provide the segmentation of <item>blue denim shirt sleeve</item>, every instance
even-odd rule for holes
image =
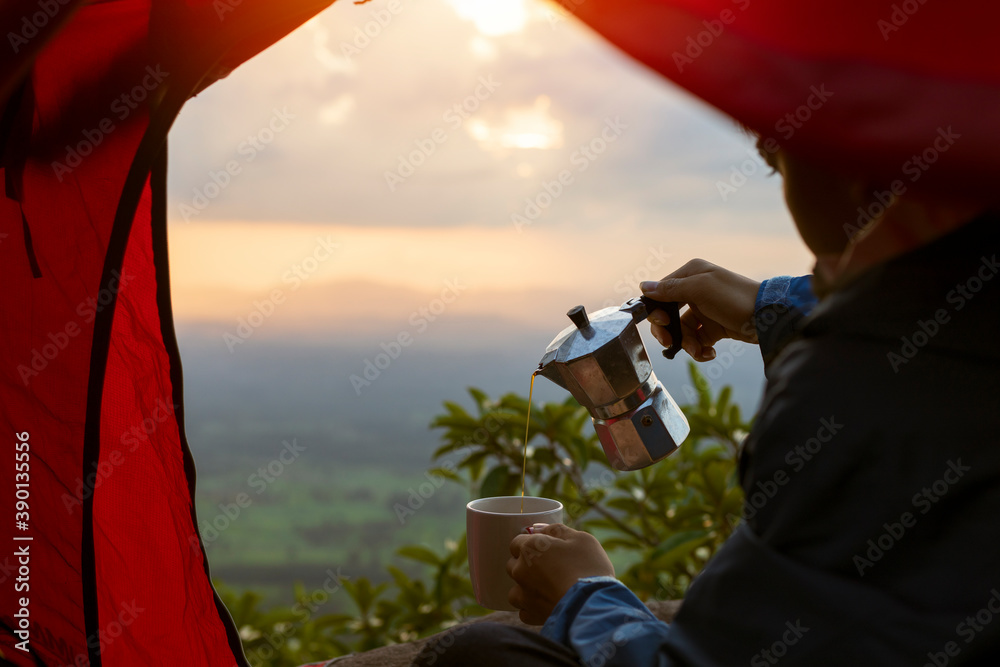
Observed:
[[[661,649],[670,627],[655,617],[643,603],[624,585],[611,576],[581,578],[561,599],[540,631],[543,636],[568,646],[577,653],[582,664],[589,665],[601,664],[610,667],[643,665],[648,666],[664,664]]]
[[[754,311],[758,311],[765,306],[773,304],[781,304],[798,310],[804,315],[808,315],[819,299],[812,292],[812,275],[798,277],[780,276],[765,280],[761,284],[756,299]]]
[[[803,321],[810,313],[818,301],[812,290],[812,275],[798,277],[780,276],[763,281],[758,291],[755,303],[754,318],[760,350],[765,362],[765,372],[771,361],[796,334]]]

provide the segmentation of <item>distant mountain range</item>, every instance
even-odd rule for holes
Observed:
[[[184,371],[187,434],[201,474],[210,474],[273,458],[282,440],[295,437],[309,445],[311,454],[328,462],[377,464],[397,469],[426,468],[439,437],[427,427],[446,399],[472,406],[466,390],[471,385],[496,396],[512,391],[527,396],[529,376],[561,322],[550,331],[488,316],[448,314],[421,331],[406,322],[386,323],[362,334],[315,330],[302,335],[287,332],[250,336],[230,353],[223,335],[236,329],[235,322],[182,323],[178,328]],[[763,384],[763,368],[757,348],[728,340],[718,346],[719,358],[699,366],[716,392],[726,384],[733,386],[733,398],[749,416],[757,409]],[[680,405],[694,400],[686,353],[671,362],[659,356],[660,346],[640,327],[658,377]],[[564,400],[567,393],[547,380],[536,382],[535,397],[538,401]],[[410,332],[412,340],[405,346],[394,343],[401,332]]]

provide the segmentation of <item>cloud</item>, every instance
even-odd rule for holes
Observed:
[[[547,96],[539,95],[530,106],[510,107],[503,110],[503,119],[493,123],[481,117],[472,118],[465,126],[468,133],[474,139],[486,150],[504,157],[513,149],[557,149],[563,147],[563,124],[550,114],[551,101]]]
[[[389,228],[464,227],[510,228],[512,214],[571,163],[572,155],[599,134],[606,118],[620,117],[630,128],[545,211],[544,224],[575,225],[582,231],[628,218],[654,233],[667,217],[675,224],[693,227],[712,219],[716,231],[750,231],[748,219],[766,234],[794,234],[781,203],[778,184],[758,174],[728,204],[720,200],[715,182],[727,178],[749,144],[726,118],[629,60],[572,20],[549,23],[538,0],[523,0],[527,18],[518,30],[484,28],[481,21],[510,19],[463,18],[449,0],[402,1],[388,22],[386,1],[360,5],[337,3],[307,25],[190,101],[171,135],[170,214],[176,221],[181,205],[190,203],[228,161],[238,160],[241,171],[200,213],[199,220],[269,221],[278,219],[320,224],[341,223]],[[264,127],[276,106],[297,116],[285,131],[249,162],[239,147]],[[445,138],[404,183],[390,193],[385,176],[438,129]],[[446,113],[473,93],[484,76],[501,84],[459,128],[448,123]]]
[[[344,54],[335,53],[330,47],[330,30],[315,17],[305,24],[305,28],[311,32],[313,37],[313,54],[318,63],[330,72],[354,75],[357,70],[356,64]]]
[[[319,109],[319,121],[324,124],[333,125],[339,125],[345,123],[349,119],[351,111],[355,108],[355,99],[353,95],[345,93]]]

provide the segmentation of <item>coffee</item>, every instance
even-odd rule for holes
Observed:
[[[529,432],[532,403],[533,385],[535,377],[539,373],[536,370],[531,376],[529,391],[527,415],[526,416],[526,426],[523,447],[524,451],[523,455],[522,472],[522,483],[521,496],[523,500],[525,495],[526,477],[526,467],[527,447]],[[523,513],[523,502],[522,500],[521,510]]]

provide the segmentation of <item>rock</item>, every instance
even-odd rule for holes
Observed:
[[[357,654],[334,659],[324,664],[333,667],[408,667],[424,645],[434,636],[408,643],[392,645]],[[540,626],[529,626],[520,621],[516,612],[496,612],[471,620],[460,625],[468,625],[484,622],[492,622],[521,627],[538,631]],[[682,600],[653,601],[646,604],[657,618],[666,622],[671,622],[678,612],[681,605]]]

